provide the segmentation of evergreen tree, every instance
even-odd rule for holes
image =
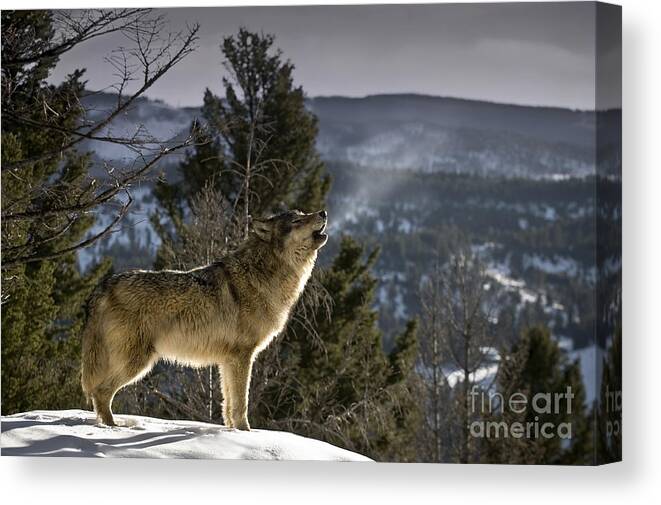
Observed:
[[[208,135],[208,142],[198,146],[179,167],[176,181],[160,181],[155,192],[163,211],[152,219],[166,246],[158,252],[157,267],[172,263],[175,259],[168,255],[168,246],[180,238],[192,200],[208,183],[228,200],[234,210],[231,217],[246,233],[249,213],[260,216],[286,206],[308,212],[321,209],[331,182],[316,151],[317,119],[305,107],[303,89],[293,84],[293,63],[283,60],[281,51],[273,47],[273,35],[255,34],[243,28],[235,36],[225,38],[221,46],[228,76],[223,78],[224,97],[215,96],[208,88],[205,92],[202,116]]]
[[[621,326],[618,326],[610,348],[603,365],[599,402],[597,406],[597,413],[595,417],[597,425],[596,452],[597,463],[619,462],[622,458],[622,333]]]
[[[76,252],[107,235],[124,216],[131,203],[129,187],[164,156],[188,145],[189,138],[178,144],[170,143],[147,161],[139,155],[132,168],[117,168],[105,178],[92,176],[92,156],[78,150],[84,140],[122,144],[139,152],[144,138],[139,135],[123,138],[103,133],[112,120],[124,111],[165,73],[192,50],[196,40],[197,25],[159,42],[162,20],[141,8],[73,11],[2,11],[2,405],[5,413],[34,408],[62,408],[82,405],[79,381],[79,341],[77,336],[83,321],[85,300],[99,280],[110,269],[110,262],[105,260],[83,275],[77,264]],[[57,85],[47,82],[61,55],[90,39],[117,32],[123,33],[142,49],[142,61],[131,48],[118,48],[113,57],[124,62],[115,67],[121,74],[117,89],[124,90],[136,71],[140,73],[142,84],[135,93],[118,97],[111,110],[87,117],[82,103],[87,94],[82,70],[75,70]],[[111,217],[109,225],[99,230],[91,228],[102,209]]]
[[[503,360],[499,374],[498,389],[505,399],[504,407],[505,413],[500,417],[494,416],[493,420],[505,420],[509,425],[513,422],[545,424],[550,422],[556,427],[563,423],[571,424],[571,439],[564,440],[554,432],[554,436],[547,438],[540,436],[533,437],[492,439],[488,442],[492,447],[486,451],[492,456],[486,461],[528,464],[590,464],[592,456],[592,437],[590,423],[586,410],[585,392],[581,377],[579,362],[569,362],[545,327],[532,327],[525,331],[520,341],[513,346],[509,359]],[[509,411],[507,403],[512,394],[517,392],[526,395],[528,402],[524,412],[518,415]],[[552,402],[551,413],[542,413],[534,410],[531,401],[536,394],[550,395]],[[572,395],[570,408],[567,407],[566,396],[557,406],[555,402],[556,395],[565,395],[569,390]],[[546,405],[544,399],[539,405]]]
[[[385,454],[385,461],[397,461],[414,462],[419,461],[418,455],[421,448],[420,435],[424,412],[419,400],[423,391],[423,387],[416,370],[418,362],[419,351],[417,331],[418,325],[417,320],[410,320],[403,331],[395,337],[394,348],[388,353],[391,371],[388,377],[389,387],[394,387],[397,400],[393,410],[394,420],[393,426],[389,434],[388,447],[390,451]]]
[[[71,252],[52,260],[17,262],[3,268],[2,317],[2,407],[5,414],[24,410],[73,407],[82,404],[78,373],[79,342],[75,337],[82,323],[84,301],[100,278],[109,268],[109,262],[103,262],[86,275],[82,275],[77,267],[75,253]],[[20,212],[36,208],[48,208],[51,199],[66,197],[71,203],[87,190],[89,158],[72,150],[65,152],[63,158],[49,158],[29,163],[18,171],[4,169],[5,165],[34,158],[57,149],[62,145],[62,135],[55,130],[35,127],[24,116],[21,121],[14,119],[18,113],[39,122],[45,114],[62,129],[71,128],[80,119],[81,109],[69,107],[83,92],[82,72],[76,70],[57,86],[44,82],[58,61],[57,56],[42,56],[31,65],[5,64],[5,60],[20,59],[15,40],[10,37],[28,33],[31,40],[21,47],[48,45],[55,36],[49,11],[2,11],[3,86],[2,103],[3,112],[8,111],[2,122],[2,211]],[[17,258],[31,250],[34,255],[46,257],[80,242],[94,222],[91,215],[66,223],[65,233],[53,236],[51,231],[62,226],[70,216],[45,214],[31,219],[3,220],[2,233],[3,258]],[[34,188],[44,189],[35,198]]]

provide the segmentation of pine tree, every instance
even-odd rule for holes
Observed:
[[[2,319],[2,404],[4,414],[36,408],[64,408],[82,404],[78,375],[79,343],[76,336],[82,322],[84,301],[100,278],[110,267],[106,261],[85,275],[79,273],[74,252],[57,259],[19,263],[3,268]],[[61,134],[31,126],[28,121],[16,121],[11,114],[2,120],[2,188],[3,216],[11,204],[12,213],[36,206],[48,207],[49,199],[65,193],[74,202],[86,188],[89,158],[70,149],[62,158],[36,161],[22,168],[19,173],[3,169],[6,165],[58,149],[62,142]],[[60,85],[48,85],[45,80],[57,62],[57,57],[43,56],[32,65],[6,66],[3,62],[3,110],[18,111],[40,121],[46,101],[60,128],[69,128],[79,120],[81,110],[69,107],[83,92],[82,72],[76,70]],[[3,222],[2,233],[3,255],[18,256],[32,244],[38,244],[37,254],[48,256],[50,252],[62,250],[80,241],[93,223],[93,216],[74,220],[66,228],[66,233],[48,237],[68,217],[45,215],[35,219]],[[13,58],[14,43],[9,44],[6,37],[18,33],[30,33],[33,44],[48,44],[54,37],[50,13],[46,11],[3,11],[3,58]],[[33,198],[33,188],[44,188],[39,201]],[[12,84],[11,94],[4,87],[10,80]]]
[[[394,419],[393,427],[388,434],[389,438],[387,448],[391,450],[385,454],[385,461],[395,461],[414,462],[419,461],[418,455],[420,450],[420,433],[424,414],[419,400],[421,396],[423,387],[416,370],[418,363],[419,350],[417,333],[418,325],[417,320],[410,320],[403,331],[395,337],[394,348],[390,351],[389,356],[391,371],[388,378],[389,387],[394,387],[397,401],[393,411]]]
[[[595,418],[597,423],[596,452],[597,463],[603,463],[619,461],[622,459],[622,335],[621,326],[618,326],[610,348],[604,361],[602,375],[599,401]]]
[[[209,141],[198,146],[179,167],[176,181],[168,182],[163,180],[156,186],[156,196],[164,211],[153,219],[156,229],[167,244],[178,240],[193,198],[209,184],[227,199],[235,211],[231,217],[245,232],[249,214],[262,215],[284,207],[310,212],[321,209],[331,182],[316,151],[317,119],[306,109],[303,89],[293,84],[293,63],[283,60],[281,51],[274,48],[274,36],[252,33],[242,27],[235,36],[225,38],[221,46],[228,76],[223,77],[224,97],[215,96],[209,89],[205,90],[202,117]],[[157,267],[173,263],[172,256],[167,257],[167,246],[158,252]]]
[[[489,442],[492,446],[489,451],[494,462],[502,462],[526,464],[590,464],[592,455],[592,438],[589,419],[586,409],[585,391],[581,377],[579,362],[569,362],[545,327],[532,327],[525,331],[520,341],[514,345],[510,355],[517,359],[505,359],[501,365],[502,369],[499,374],[498,390],[502,392],[506,402],[512,393],[523,393],[530,400],[539,393],[553,396],[572,392],[571,411],[567,408],[566,400],[562,401],[558,410],[554,406],[551,413],[539,413],[532,408],[530,401],[522,414],[517,416],[509,412],[503,418],[508,424],[517,421],[523,423],[551,423],[556,427],[562,423],[569,423],[571,427],[571,438],[567,443],[557,435],[549,438],[537,437],[520,439],[508,438],[493,440]]]
[[[130,186],[165,156],[192,143],[193,135],[181,142],[167,142],[167,148],[151,136],[150,145],[161,144],[161,150],[152,149],[149,156],[138,155],[130,167],[112,167],[107,177],[93,177],[93,156],[78,150],[84,140],[122,144],[137,153],[144,147],[145,132],[125,138],[104,133],[112,120],[122,113],[166,72],[193,50],[197,37],[198,25],[161,39],[162,19],[140,8],[72,11],[2,11],[2,380],[2,404],[5,413],[32,408],[58,408],[82,405],[79,378],[79,341],[77,337],[84,315],[84,302],[98,281],[110,269],[110,261],[103,261],[84,274],[77,265],[76,252],[108,235],[125,215],[131,203]],[[75,70],[59,84],[49,84],[48,79],[62,55],[87,41],[112,33],[124,33],[143,53],[136,52],[134,47],[121,47],[114,51],[112,63],[119,72],[115,88],[124,91],[138,72],[142,83],[133,94],[120,94],[110,110],[97,110],[95,115],[85,115],[84,98],[93,93],[85,90],[84,70]],[[96,216],[102,212],[111,217],[109,224],[99,230],[92,227]]]

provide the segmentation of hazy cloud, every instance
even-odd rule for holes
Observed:
[[[295,77],[310,96],[327,95],[361,96],[368,94],[409,92],[483,99],[501,102],[583,108],[594,108],[595,4],[587,2],[570,3],[439,4],[435,5],[186,8],[164,9],[174,30],[196,21],[201,23],[200,48],[169,73],[148,94],[175,105],[199,105],[206,86],[219,93],[222,71],[219,45],[222,37],[235,33],[240,26],[275,34],[277,44],[296,66]],[[112,82],[111,69],[101,60],[114,46],[125,42],[117,38],[94,41],[68,54],[55,78],[76,67],[87,67],[90,87],[95,88]]]

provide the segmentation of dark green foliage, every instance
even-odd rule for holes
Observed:
[[[498,389],[505,399],[505,410],[493,412],[490,420],[507,422],[509,426],[514,422],[539,424],[551,423],[556,427],[562,423],[571,423],[571,440],[564,440],[557,436],[547,438],[536,436],[517,439],[512,437],[486,440],[484,461],[517,464],[592,464],[592,435],[590,419],[586,406],[585,393],[578,362],[569,362],[546,328],[532,327],[525,331],[520,341],[515,344],[500,367]],[[532,401],[536,394],[550,395],[554,402],[550,413],[540,413],[532,408]],[[513,393],[523,393],[529,401],[523,413],[509,410],[508,403]],[[571,387],[571,409],[563,398],[556,408],[555,396],[565,394]],[[540,400],[539,405],[546,406],[545,400]]]
[[[604,361],[601,383],[600,395],[595,422],[597,423],[596,450],[596,463],[600,464],[621,461],[622,457],[622,329],[618,326],[610,348]]]
[[[309,212],[321,209],[331,182],[314,147],[317,133],[317,120],[305,107],[303,89],[293,84],[293,64],[282,60],[281,52],[273,47],[274,39],[272,35],[260,35],[241,29],[236,36],[225,38],[221,46],[228,75],[223,80],[225,95],[221,98],[206,89],[202,114],[209,141],[198,146],[179,167],[176,181],[159,181],[155,193],[164,211],[153,220],[160,235],[167,241],[176,241],[193,198],[208,184],[231,203],[236,212],[232,219],[239,221],[246,218],[248,212],[258,216],[286,207]],[[159,251],[157,265],[164,265],[168,260],[162,258],[164,251]]]
[[[98,280],[109,268],[109,262],[104,262],[84,276],[79,271],[74,253],[61,255],[57,259],[25,262],[20,259],[44,257],[80,242],[94,221],[90,215],[67,224],[67,214],[39,214],[39,209],[48,209],[55,198],[60,205],[77,202],[89,189],[89,158],[72,150],[60,157],[44,159],[2,172],[2,212],[35,212],[35,216],[14,221],[3,219],[2,228],[3,267],[2,302],[2,407],[5,414],[32,409],[69,408],[82,405],[82,395],[79,385],[79,343],[77,335],[82,323],[84,301]],[[29,120],[44,121],[63,129],[74,127],[82,111],[70,106],[83,91],[82,72],[75,72],[59,85],[47,85],[44,80],[57,62],[55,57],[38,58],[33,65],[7,64],[48,45],[54,36],[48,11],[2,11],[3,35],[2,164],[21,162],[58,149],[68,138],[56,129],[43,129],[31,125]],[[64,227],[67,233],[53,235],[53,231]]]
[[[386,454],[386,461],[401,461],[412,462],[419,461],[419,436],[424,414],[423,407],[420,402],[422,387],[419,377],[415,372],[415,368],[418,362],[418,352],[417,321],[411,320],[407,324],[403,332],[396,336],[394,348],[389,352],[389,358],[391,369],[388,379],[389,385],[395,388],[396,396],[398,400],[393,410],[394,426],[389,436],[392,440],[390,444],[391,455]]]

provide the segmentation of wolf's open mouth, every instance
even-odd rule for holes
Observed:
[[[326,228],[326,223],[324,220],[324,222],[318,229],[314,230],[313,235],[313,237],[318,238],[325,238],[327,234],[323,233]]]

